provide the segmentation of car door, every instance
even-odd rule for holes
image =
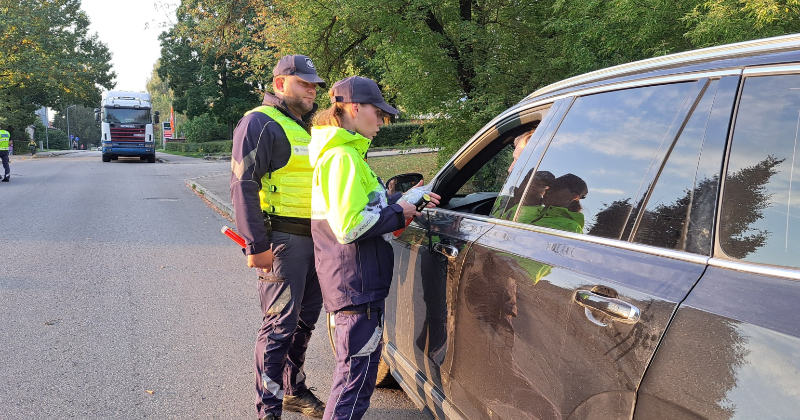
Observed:
[[[707,271],[678,310],[642,384],[635,414],[636,419],[800,419],[800,312],[797,307],[800,296],[800,232],[796,169],[800,168],[797,158],[798,130],[800,122],[800,72],[796,66],[780,66],[746,69],[727,158],[714,252]]]
[[[394,279],[387,302],[385,339],[387,343],[385,355],[404,389],[421,406],[425,406],[440,419],[461,417],[457,408],[453,407],[449,395],[449,378],[448,367],[451,363],[452,343],[450,338],[457,322],[453,315],[454,296],[457,289],[464,257],[472,243],[495,226],[486,220],[506,179],[516,179],[522,170],[508,174],[513,137],[535,126],[541,127],[540,134],[553,121],[558,121],[566,106],[563,100],[553,105],[547,104],[525,109],[511,111],[483,129],[439,173],[433,183],[440,186],[436,191],[448,197],[442,207],[428,211],[392,241],[395,253]],[[529,147],[520,159],[525,162],[535,147]]]
[[[490,220],[495,226],[477,239],[463,258],[460,280],[453,294],[448,397],[466,418],[509,419],[538,419],[631,418],[637,389],[652,356],[676,308],[704,272],[711,244],[710,232],[717,189],[703,181],[710,170],[712,180],[718,171],[738,78],[718,76],[579,96],[573,100],[540,159],[530,159],[509,195],[500,218]],[[556,179],[568,174],[584,179],[589,193],[574,206],[541,205],[548,192],[536,186],[536,178],[546,170]],[[549,217],[526,220],[529,210]],[[558,230],[578,224],[583,229]],[[555,219],[569,216],[571,224]]]

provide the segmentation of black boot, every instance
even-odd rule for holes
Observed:
[[[5,176],[2,180],[2,182],[9,182],[10,180],[10,174],[6,175]]]

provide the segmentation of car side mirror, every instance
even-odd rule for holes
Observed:
[[[398,192],[404,193],[412,188],[418,183],[423,180],[423,175],[418,173],[405,173],[407,174],[402,174],[389,178],[385,184],[388,193],[391,195]]]
[[[155,111],[154,118],[154,122],[155,124],[159,124],[160,120],[160,115],[159,111]]]
[[[101,110],[99,108],[95,108],[94,111],[95,117],[95,121],[97,122],[101,122],[100,113]]]

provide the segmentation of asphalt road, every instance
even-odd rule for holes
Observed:
[[[252,356],[255,335],[261,320],[254,273],[246,268],[242,253],[218,230],[228,222],[184,185],[185,179],[228,170],[229,162],[210,163],[195,159],[164,155],[168,162],[152,164],[124,159],[102,164],[99,152],[81,151],[55,157],[11,160],[12,182],[0,184],[0,417],[4,419],[57,418],[100,419],[255,419]],[[306,369],[310,384],[324,400],[328,396],[333,368],[333,361],[322,316],[309,348]],[[366,419],[426,419],[400,390],[377,390]],[[284,420],[305,418],[294,413],[285,413]]]

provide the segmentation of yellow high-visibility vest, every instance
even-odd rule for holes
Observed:
[[[309,162],[308,147],[311,138],[309,133],[293,120],[274,107],[270,106],[261,106],[249,111],[246,115],[252,112],[261,112],[269,116],[283,128],[291,147],[291,154],[287,165],[264,176],[261,181],[262,187],[259,193],[262,210],[272,215],[309,219],[311,215],[311,182],[313,170]]]
[[[0,130],[0,151],[8,151],[10,148],[10,136],[9,132],[4,130]]]

